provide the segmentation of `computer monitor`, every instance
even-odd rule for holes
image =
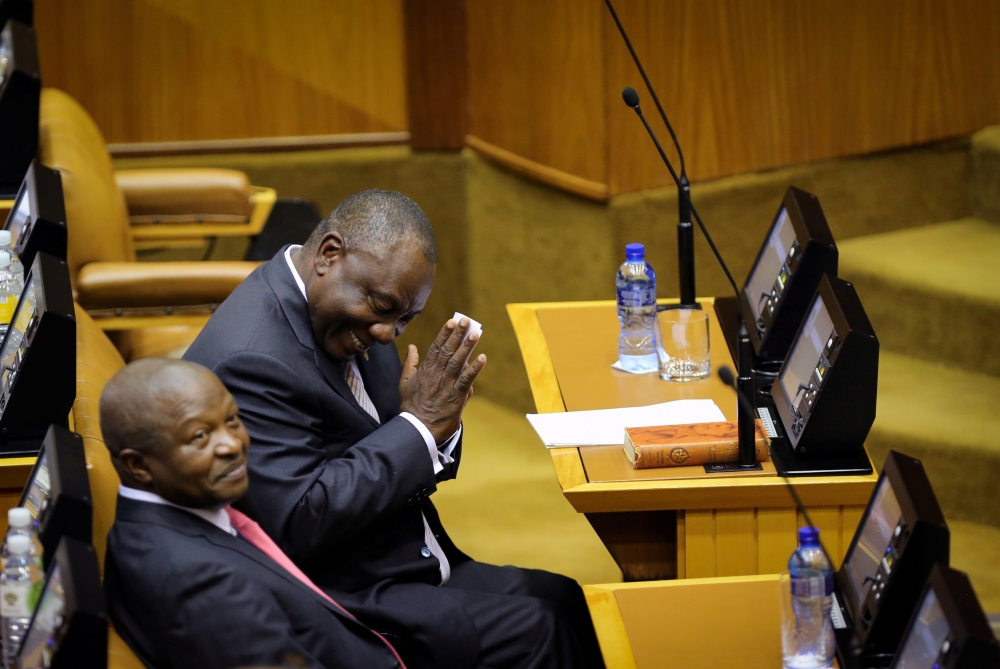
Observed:
[[[966,574],[937,563],[933,568],[916,610],[891,665],[891,669],[983,669],[1000,667],[1000,648]]]
[[[76,322],[68,268],[66,262],[38,252],[27,275],[25,285],[8,330],[0,346],[0,456],[37,454],[50,425],[65,425],[75,397],[76,373]]]
[[[18,654],[18,669],[106,669],[108,660],[107,653],[108,625],[95,550],[91,545],[65,536],[60,543],[48,568],[47,577],[32,620]]]
[[[852,657],[868,657],[895,652],[933,565],[938,562],[949,564],[950,533],[921,461],[891,450],[886,460],[872,496],[836,577],[836,605],[849,625],[838,636],[838,646]]]
[[[83,441],[79,435],[63,427],[52,425],[45,437],[36,464],[24,489],[19,505],[27,509],[36,521],[45,557],[53,554],[62,536],[68,536],[87,543],[92,542],[92,502]]]
[[[9,19],[14,19],[27,26],[33,26],[33,0],[2,0],[0,3],[0,26],[5,25]]]
[[[67,250],[67,228],[63,193],[60,173],[33,159],[25,175],[3,229],[11,231],[11,240],[24,267],[30,268],[37,252],[41,251],[65,261]]]
[[[29,26],[14,19],[7,21],[0,33],[0,198],[12,198],[17,192],[27,170],[38,149],[39,113],[41,85],[35,36],[35,31]]]
[[[790,350],[771,389],[771,395],[794,458],[850,458],[863,453],[863,445],[875,418],[878,374],[879,342],[853,285],[840,279],[823,276],[795,336]]]
[[[740,293],[740,300],[752,344],[758,357],[763,360],[783,360],[823,275],[837,277],[838,251],[817,197],[796,187],[789,187]]]

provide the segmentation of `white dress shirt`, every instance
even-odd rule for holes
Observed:
[[[153,493],[132,488],[119,484],[119,496],[138,501],[169,506],[180,509],[200,517],[215,526],[233,536],[237,536],[236,530],[232,527],[230,518],[224,507],[214,510],[189,508],[172,503]]]
[[[430,456],[434,473],[439,474],[446,465],[454,462],[452,454],[462,433],[462,426],[447,440],[440,447],[436,444],[433,436],[427,427],[416,417],[408,412],[402,412],[398,415],[407,420],[416,428],[423,438]],[[444,552],[433,533],[425,516],[421,513],[423,522],[425,543],[433,555],[439,560],[442,586],[450,579],[450,564]],[[291,255],[302,247],[299,245],[292,245],[286,251],[284,255],[289,268],[296,283],[304,299],[308,300],[304,283],[292,261]],[[367,395],[355,356],[349,359],[345,364],[351,365],[359,385],[360,391]]]

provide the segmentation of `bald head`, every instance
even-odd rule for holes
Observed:
[[[114,375],[106,384],[100,400],[100,420],[102,432],[123,485],[155,493],[172,503],[191,508],[220,507],[244,495],[247,486],[246,461],[249,438],[238,414],[238,408],[233,398],[215,374],[200,365],[180,360],[153,358],[133,362]]]

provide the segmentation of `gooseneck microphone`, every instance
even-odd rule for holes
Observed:
[[[638,56],[619,18],[611,0],[604,0],[637,67],[672,138],[680,160],[680,177],[677,182],[678,190],[678,259],[680,298],[680,308],[700,308],[696,301],[695,292],[694,239],[689,202],[690,185],[686,172],[685,160],[679,141]]]
[[[741,305],[739,289],[732,275],[690,198],[689,190],[685,190],[673,166],[667,157],[653,130],[642,112],[639,102],[639,96],[633,87],[626,87],[621,94],[625,103],[636,112],[646,129],[672,177],[677,184],[681,198],[688,206],[731,285],[736,297],[740,315],[737,362],[739,374],[738,385],[748,397],[753,391],[753,383],[751,374],[753,351]],[[738,402],[739,465],[743,468],[759,468],[756,459],[754,442],[756,429],[755,416],[751,406],[750,412]]]
[[[736,392],[739,405],[749,412],[753,414],[753,408],[752,403],[749,398],[737,385],[732,370],[726,366],[721,366],[717,373],[718,377],[727,385],[733,388]],[[812,527],[817,527],[811,519],[806,508],[798,494],[797,490],[787,476],[781,476],[784,481],[796,505],[797,512],[801,513],[807,524]],[[820,537],[820,546],[831,567],[834,563]]]

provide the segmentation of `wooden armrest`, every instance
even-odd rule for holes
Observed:
[[[277,192],[271,188],[251,186],[250,202],[252,210],[248,220],[240,222],[211,221],[205,218],[202,222],[182,221],[161,217],[161,222],[157,224],[132,224],[131,229],[132,235],[137,247],[156,247],[156,242],[186,240],[198,240],[210,237],[232,236],[251,237],[260,234],[277,199]]]
[[[222,302],[260,263],[239,261],[200,262],[193,261],[148,263],[126,262],[95,262],[82,267],[76,280],[77,301],[87,310],[165,307],[181,307],[193,305],[214,305]]]
[[[133,221],[154,224],[159,217],[195,219],[199,217],[232,222],[238,220],[245,222],[251,214],[252,206],[250,202],[251,186],[246,174],[237,170],[205,168],[176,168],[172,169],[153,169],[123,170],[115,173],[115,179],[126,200],[130,217]]]

